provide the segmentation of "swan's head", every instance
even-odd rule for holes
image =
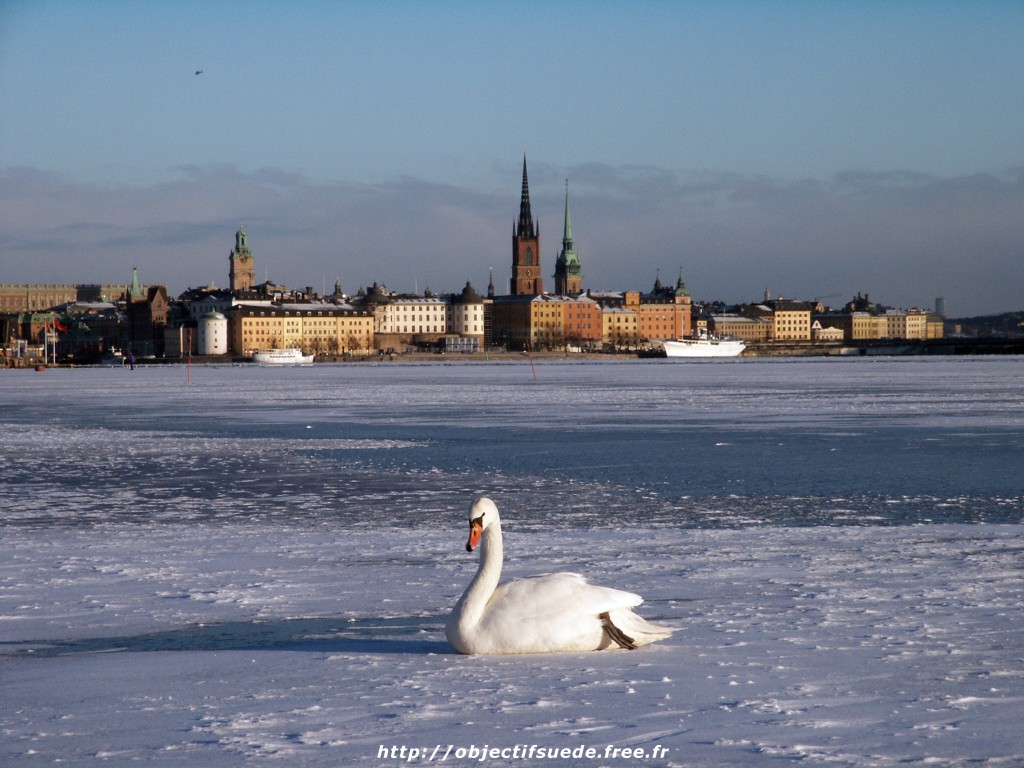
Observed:
[[[493,501],[486,497],[478,497],[471,505],[469,510],[470,530],[469,540],[466,545],[466,550],[471,553],[478,544],[483,532],[488,526],[496,524],[499,518],[497,508]]]

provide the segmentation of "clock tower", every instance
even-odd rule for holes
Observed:
[[[230,255],[229,286],[232,293],[252,290],[255,285],[255,270],[254,259],[246,243],[246,234],[241,224],[236,234],[235,246]]]
[[[543,293],[540,262],[539,226],[532,216],[529,195],[526,159],[524,154],[521,198],[519,218],[513,229],[513,258],[511,288],[511,295],[535,295]]]

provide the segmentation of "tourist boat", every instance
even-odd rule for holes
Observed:
[[[269,349],[256,351],[253,355],[253,362],[258,364],[269,365],[299,365],[312,364],[315,355],[303,355],[301,349],[297,348],[285,348],[283,349]]]
[[[711,336],[704,336],[699,338],[690,339],[684,338],[674,341],[663,341],[662,344],[664,348],[666,357],[738,357],[744,350],[746,346],[744,340],[729,338],[722,338]]]

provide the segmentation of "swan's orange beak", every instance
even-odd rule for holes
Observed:
[[[478,519],[471,522],[470,533],[466,548],[467,552],[472,552],[479,543],[483,528],[482,521]]]

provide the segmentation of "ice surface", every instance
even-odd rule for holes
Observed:
[[[819,527],[744,530],[566,531],[508,534],[510,576],[554,569],[582,570],[593,580],[644,594],[644,615],[682,628],[672,639],[634,652],[491,658],[455,656],[444,642],[443,619],[476,565],[461,548],[464,531],[288,529],[266,524],[230,527],[199,525],[60,531],[14,530],[5,534],[2,605],[4,707],[0,763],[118,765],[139,761],[204,766],[279,764],[320,766],[401,764],[378,758],[379,746],[442,747],[538,745],[548,747],[664,746],[669,755],[645,765],[758,766],[770,755],[819,765],[1019,765],[1024,759],[1019,723],[1024,710],[1024,651],[1020,633],[1020,607],[1024,601],[1024,535],[1019,526]],[[499,766],[548,763],[498,759]],[[594,765],[632,764],[612,758]]]
[[[1019,360],[755,361],[678,365],[647,361],[592,364],[538,363],[536,384],[527,365],[318,366],[289,371],[240,367],[196,367],[189,387],[180,367],[0,373],[0,765],[381,766],[443,762],[454,765],[837,766],[1024,765],[1023,482],[1024,387]],[[443,620],[476,569],[465,549],[465,505],[479,491],[492,494],[503,510],[507,577],[566,569],[644,596],[643,616],[681,627],[673,638],[637,651],[498,658],[455,656],[444,641]],[[514,748],[595,749],[594,759],[513,757]],[[507,750],[482,762],[467,752],[485,746]],[[623,748],[644,748],[644,758],[623,757]]]

